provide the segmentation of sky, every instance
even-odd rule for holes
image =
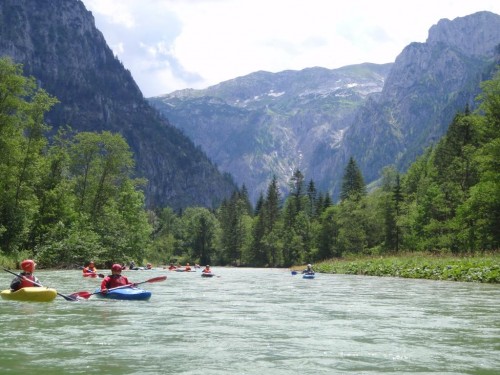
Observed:
[[[349,65],[367,62],[383,64],[393,62],[406,46],[413,42],[425,42],[430,28],[443,18],[453,19],[486,10],[500,15],[500,0],[420,0],[416,1],[372,0],[110,0],[82,0],[95,19],[97,28],[102,32],[110,48],[132,75],[146,98],[156,96],[187,88],[203,89],[221,82],[262,70],[272,72],[318,67],[333,69]]]

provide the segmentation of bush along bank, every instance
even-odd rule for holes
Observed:
[[[463,257],[425,255],[418,255],[367,257],[333,259],[315,264],[314,268],[317,272],[326,273],[359,275],[400,277],[405,278],[471,282],[492,283],[500,283],[500,253],[485,255],[475,255]]]

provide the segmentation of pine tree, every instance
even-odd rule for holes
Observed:
[[[357,201],[366,195],[366,188],[362,174],[353,157],[350,157],[349,161],[346,167],[342,182],[341,195],[340,193],[341,200],[352,200]]]
[[[318,215],[317,210],[317,204],[318,194],[313,180],[311,179],[308,185],[307,191],[308,203],[308,215],[311,217],[315,217]]]

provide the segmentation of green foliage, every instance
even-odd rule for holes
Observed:
[[[73,134],[70,129],[61,129],[50,143],[45,133],[50,129],[44,123],[44,115],[58,101],[37,87],[33,79],[23,77],[21,67],[6,59],[0,59],[0,142],[1,150],[0,157],[0,251],[15,258],[21,252],[36,259],[43,266],[69,266],[86,263],[89,259],[108,263],[129,258],[141,259],[148,244],[151,230],[144,208],[144,195],[139,189],[145,181],[131,179],[133,160],[128,145],[122,137],[108,132]]]
[[[217,260],[219,264],[221,256],[218,252],[220,239],[220,227],[215,215],[205,208],[200,207],[186,208],[182,217],[182,222],[184,230],[183,237],[183,244],[187,253],[191,259],[198,260],[202,264],[208,264],[213,263],[212,260]]]
[[[48,129],[43,120],[43,114],[51,108],[57,101],[41,89],[37,89],[34,79],[22,77],[22,67],[13,63],[9,59],[4,58],[0,60],[0,210],[0,250],[8,254],[12,254],[22,249],[23,245],[29,238],[30,230],[39,206],[37,192],[40,188],[40,181],[46,171],[46,164],[43,155],[47,142],[44,134]]]
[[[353,157],[350,157],[343,176],[341,192],[340,196],[343,201],[349,199],[354,200],[358,200],[366,195],[366,187],[361,171],[357,165]]]
[[[383,257],[366,257],[348,258],[341,260],[326,261],[314,265],[317,272],[376,276],[387,276],[420,279],[490,283],[500,283],[500,256],[496,253],[488,255],[469,256],[465,257],[436,256],[423,253],[417,256],[401,254],[397,256]]]

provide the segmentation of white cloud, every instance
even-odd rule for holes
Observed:
[[[422,0],[415,2],[380,0],[353,0],[348,3],[326,0],[82,0],[87,8],[93,12],[98,27],[115,53],[131,72],[146,97],[163,94],[182,88],[202,88],[259,70],[275,72],[317,66],[332,68],[365,62],[381,63],[392,62],[407,44],[413,42],[424,42],[430,27],[443,18],[452,19],[486,9],[500,15],[500,2],[496,0]]]

